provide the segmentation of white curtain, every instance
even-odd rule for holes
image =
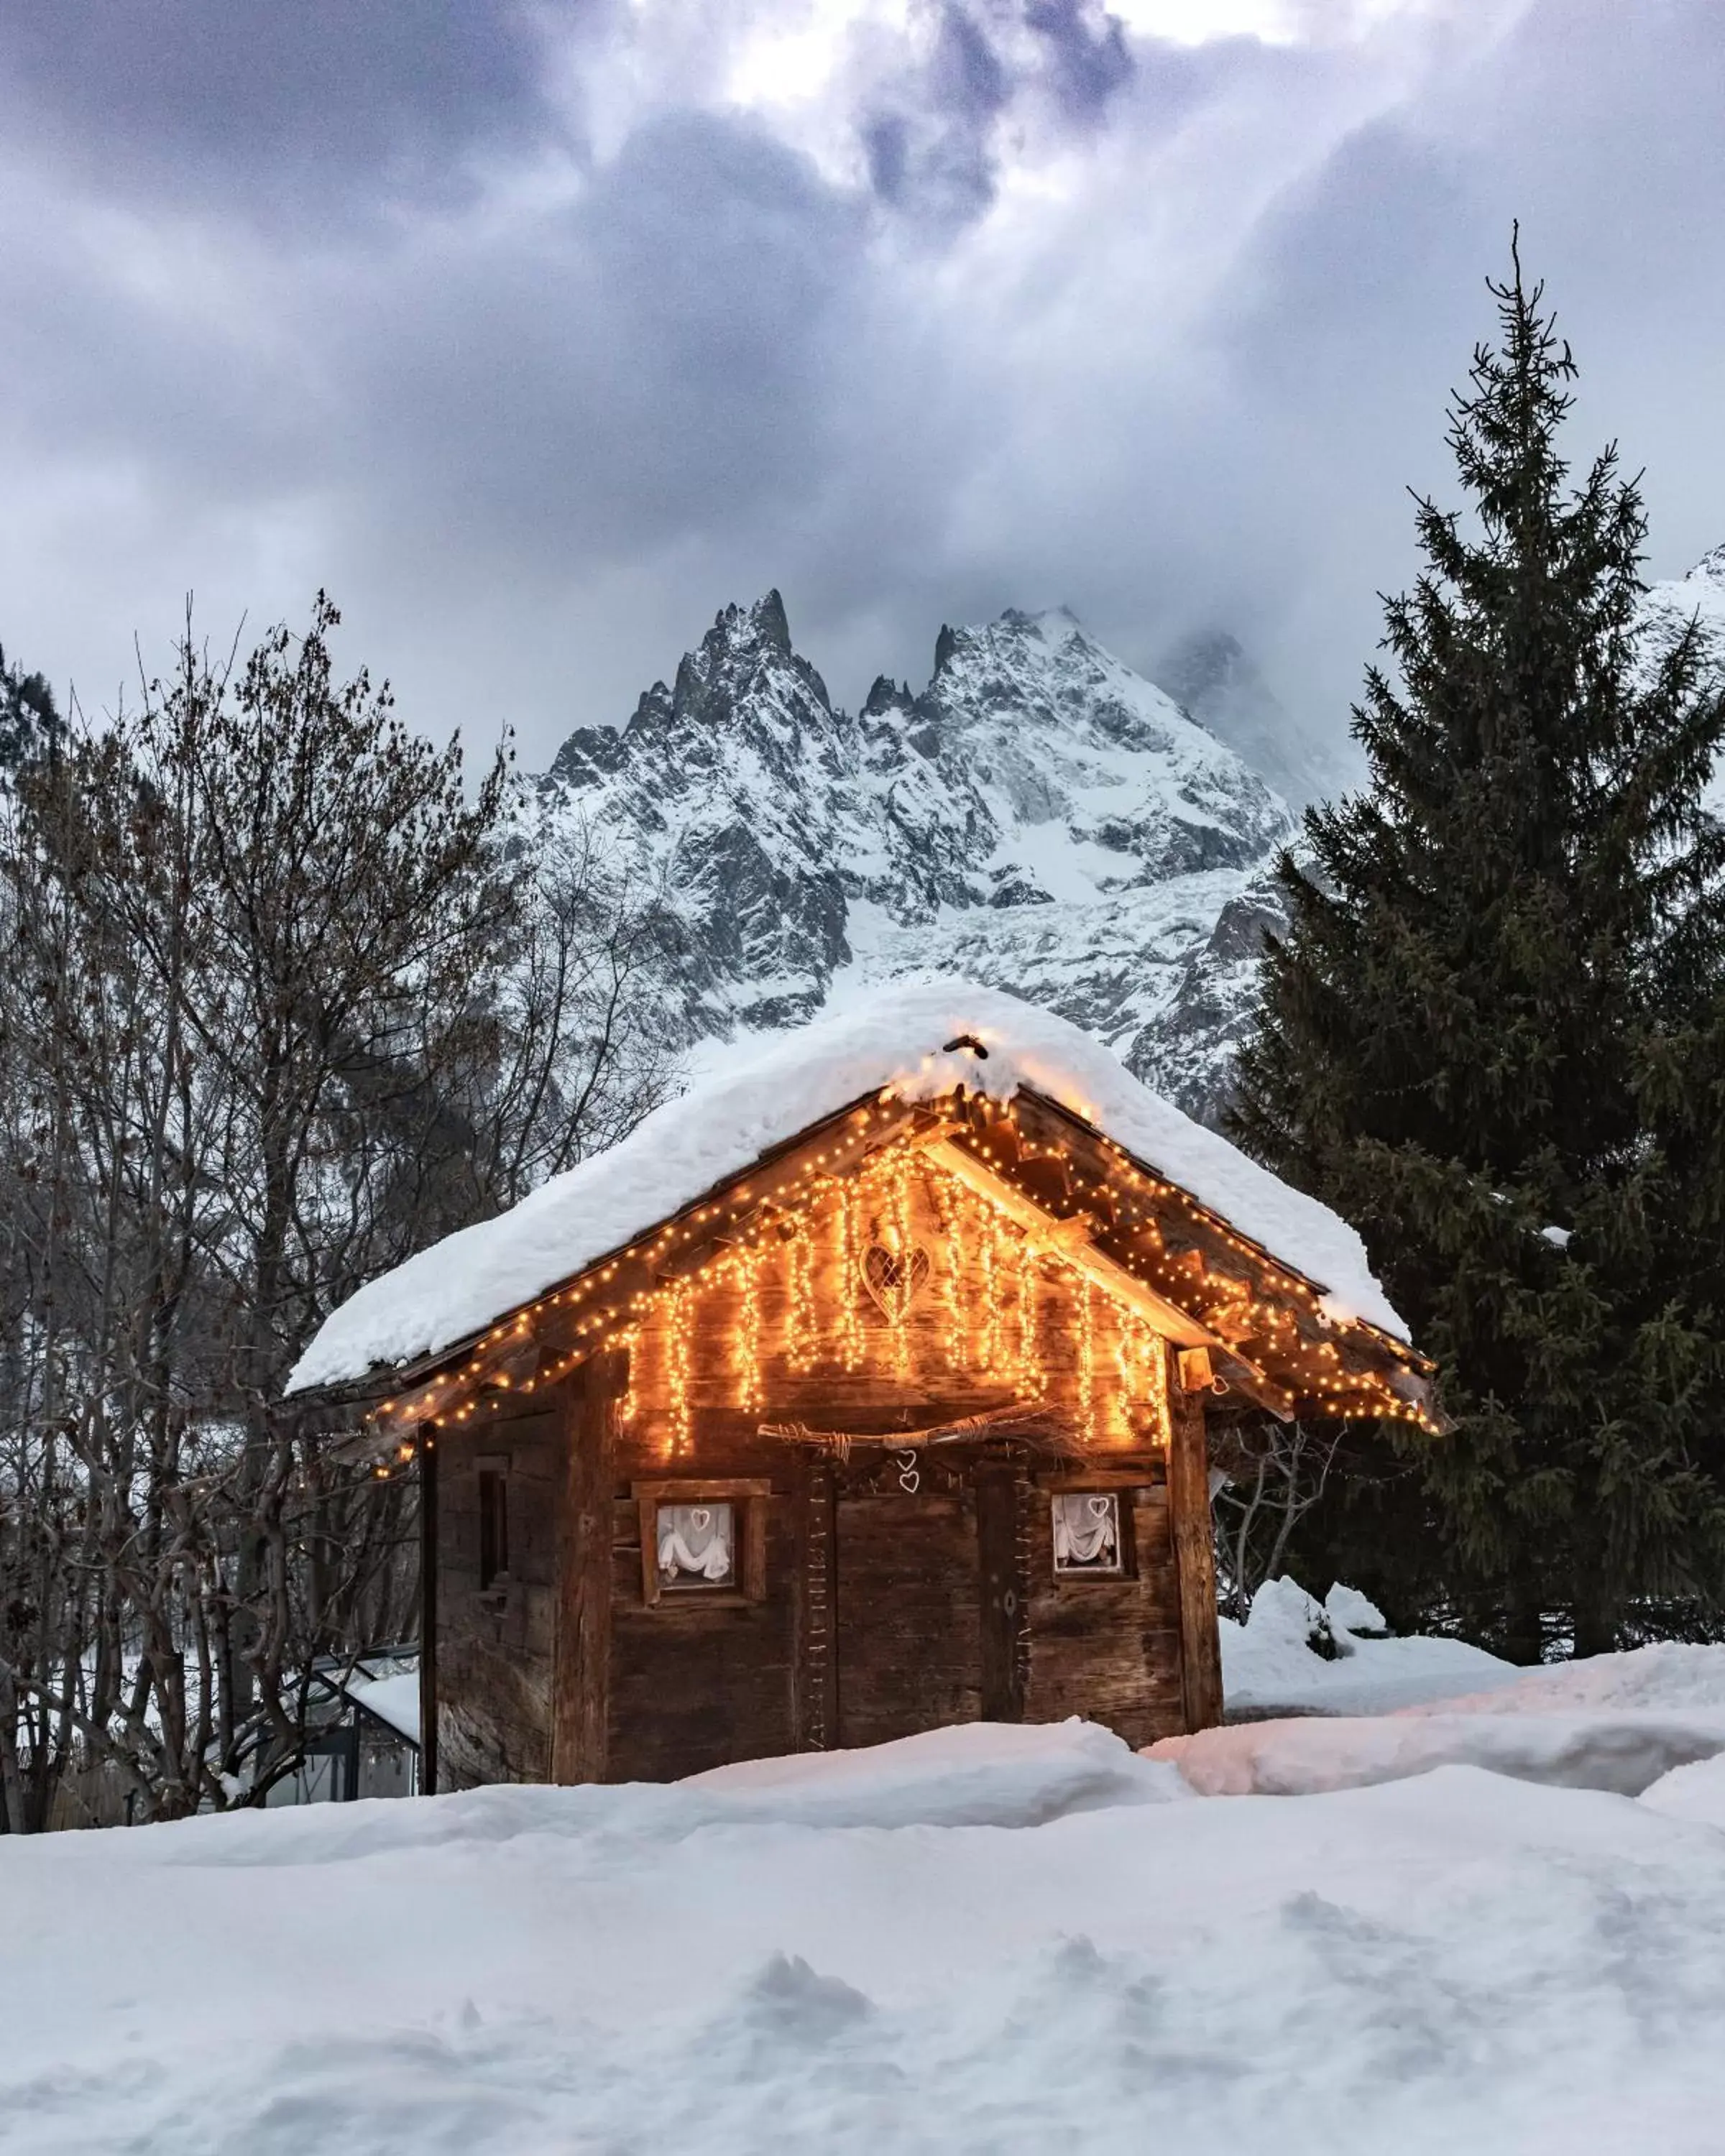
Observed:
[[[661,1581],[668,1584],[696,1578],[712,1584],[733,1576],[733,1508],[730,1503],[660,1506],[657,1514],[657,1555]]]
[[[1117,1501],[1109,1494],[1087,1492],[1056,1493],[1053,1498],[1053,1532],[1056,1568],[1110,1568],[1118,1564]]]

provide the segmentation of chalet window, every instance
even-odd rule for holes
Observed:
[[[509,1567],[507,1460],[498,1457],[480,1460],[477,1474],[479,1547],[479,1586],[481,1593],[491,1590],[500,1579],[507,1576]]]
[[[729,1502],[713,1501],[704,1504],[660,1504],[656,1507],[655,1543],[660,1586],[662,1593],[735,1587],[737,1578],[736,1507]]]
[[[649,1608],[756,1602],[764,1598],[766,1517],[770,1484],[762,1478],[638,1482],[632,1486],[639,1509],[644,1601]]]
[[[1121,1577],[1126,1569],[1117,1491],[1076,1490],[1057,1491],[1051,1496],[1054,1568],[1056,1577]]]

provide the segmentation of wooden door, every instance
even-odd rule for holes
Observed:
[[[1010,1467],[989,1464],[978,1470],[976,1483],[981,1604],[981,1715],[985,1721],[1015,1722],[1023,1719],[1024,1661],[1020,1645],[1027,1640],[1027,1616],[1020,1497],[1016,1475]]]
[[[931,1488],[931,1471],[911,1471],[902,1477],[895,1471],[839,1490],[834,1536],[839,1744],[850,1747],[882,1743],[947,1724],[979,1719],[983,1702],[983,1624],[976,1492],[956,1477],[942,1477],[942,1488]]]

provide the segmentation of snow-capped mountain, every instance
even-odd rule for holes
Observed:
[[[1266,769],[1302,798],[1350,780],[1339,756],[1296,731],[1232,638],[1199,639],[1170,658],[1180,702],[1108,654],[1069,613],[1007,612],[990,624],[940,630],[931,680],[920,693],[881,677],[855,715],[834,706],[814,667],[796,652],[777,592],[749,608],[727,607],[669,685],[655,682],[624,727],[578,730],[538,783],[539,812],[550,825],[579,823],[598,836],[639,886],[663,888],[678,927],[672,1023],[686,1040],[804,1019],[839,987],[935,971],[957,973],[1046,1004],[1111,1043],[1138,1076],[1198,1116],[1214,1117],[1224,1097],[1231,1052],[1245,1026],[1262,935],[1284,921],[1270,868],[1294,824]],[[1647,595],[1650,621],[1701,611],[1725,639],[1725,547]]]
[[[845,979],[874,981],[931,970],[957,972],[1047,1004],[1113,1043],[1133,1070],[1195,1112],[1214,1112],[1241,1015],[1257,921],[1274,905],[1263,878],[1292,824],[1281,798],[1231,749],[1089,637],[1070,614],[1006,613],[989,625],[941,629],[932,680],[920,694],[881,678],[855,716],[834,705],[818,673],[793,649],[782,601],[774,592],[751,608],[727,607],[669,686],[655,683],[622,730],[582,729],[570,737],[540,784],[540,811],[552,823],[580,819],[640,879],[661,882],[681,926],[678,985],[689,1037],[803,1018]]]

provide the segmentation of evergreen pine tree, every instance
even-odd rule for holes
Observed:
[[[1527,1660],[1538,1654],[1543,1614],[1568,1613],[1579,1652],[1613,1645],[1634,1604],[1716,1591],[1725,1553],[1719,1111],[1725,1100],[1721,834],[1701,804],[1725,726],[1725,695],[1704,632],[1693,622],[1657,642],[1640,625],[1645,512],[1610,447],[1573,484],[1558,444],[1577,368],[1516,255],[1510,282],[1494,284],[1501,341],[1478,348],[1447,435],[1471,516],[1415,497],[1424,568],[1410,593],[1385,603],[1390,671],[1373,666],[1353,721],[1371,773],[1363,793],[1307,814],[1308,861],[1281,863],[1291,931],[1266,955],[1260,1014],[1240,1065],[1236,1132],[1255,1154],[1354,1220],[1419,1342],[1438,1357],[1454,1433],[1425,1451],[1423,1491],[1453,1601],[1476,1630]]]
[[[7,660],[3,647],[0,647],[0,770],[15,770],[56,747],[64,736],[64,725],[49,683],[40,673],[25,674]]]

